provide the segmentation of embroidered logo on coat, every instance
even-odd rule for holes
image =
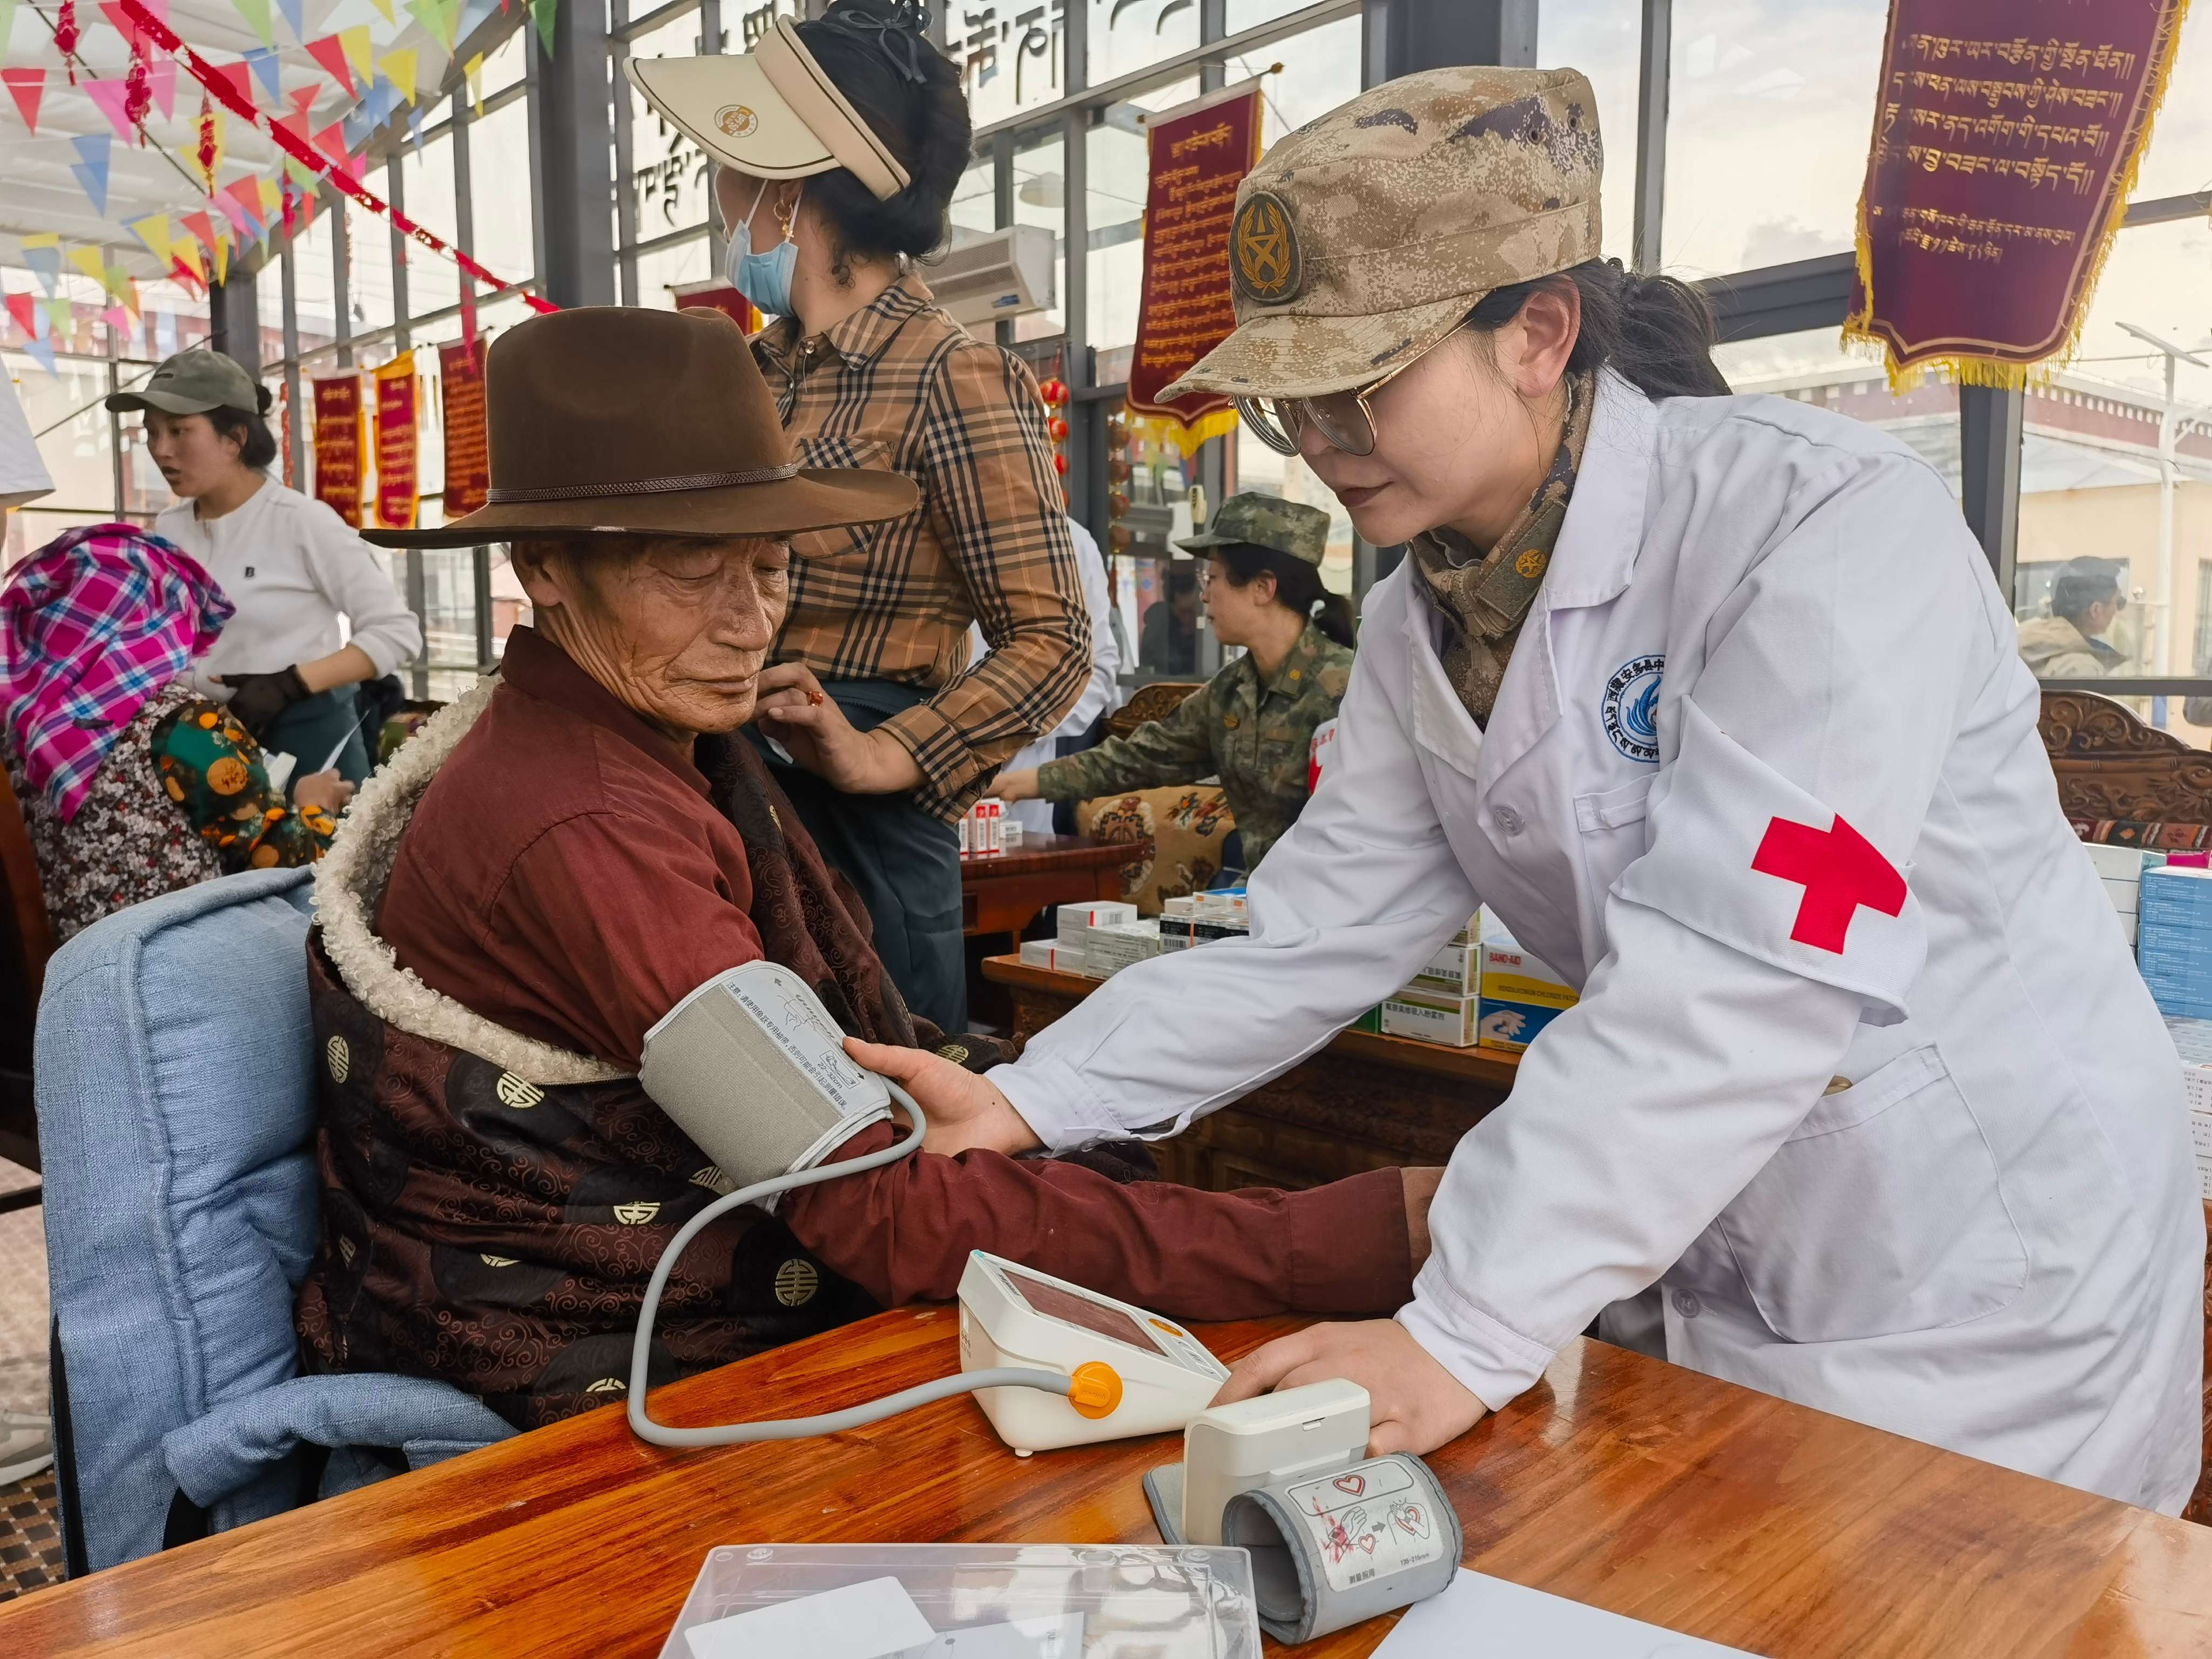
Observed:
[[[617,1220],[625,1225],[641,1225],[651,1222],[659,1213],[661,1206],[659,1201],[639,1200],[614,1206],[612,1212]]]
[[[346,1081],[350,1067],[350,1057],[349,1046],[342,1036],[333,1035],[326,1043],[325,1054],[329,1071],[334,1083],[343,1084]]]
[[[502,1072],[495,1085],[495,1094],[502,1103],[514,1109],[530,1109],[543,1103],[545,1096],[541,1089],[509,1072]]]
[[[1655,715],[1665,659],[1663,653],[1647,653],[1632,659],[1617,668],[1607,681],[1601,705],[1601,720],[1607,738],[1620,753],[1633,761],[1655,764],[1660,757]]]
[[[785,1260],[777,1269],[774,1281],[774,1294],[781,1304],[789,1308],[799,1307],[812,1300],[820,1285],[818,1272],[811,1262],[801,1257]]]

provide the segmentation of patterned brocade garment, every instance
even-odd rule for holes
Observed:
[[[351,996],[313,937],[308,963],[317,1045],[322,1237],[317,1267],[302,1288],[296,1318],[311,1370],[386,1370],[438,1377],[476,1395],[520,1429],[538,1426],[625,1397],[633,1331],[646,1279],[678,1230],[730,1184],[632,1080],[570,1087],[533,1085],[480,1058],[383,1023]],[[828,1272],[775,1218],[749,1206],[712,1225],[685,1252],[665,1295],[648,1376],[654,1385],[824,1330],[874,1310],[860,1291]]]

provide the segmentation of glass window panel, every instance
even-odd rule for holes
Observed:
[[[302,357],[328,347],[336,338],[335,275],[332,260],[337,218],[325,210],[294,238],[292,250],[295,273],[296,319]]]
[[[1260,491],[1322,509],[1330,515],[1330,529],[1322,568],[1322,582],[1329,590],[1348,595],[1352,592],[1353,533],[1349,516],[1329,489],[1299,456],[1285,457],[1269,448],[1241,423],[1237,433],[1235,487],[1238,491]]]
[[[961,71],[974,125],[981,126],[1033,106],[1048,103],[1063,94],[1066,0],[951,0],[946,9],[947,55]]]
[[[1231,35],[1303,9],[1313,0],[1226,0],[1224,33]],[[1356,81],[1358,71],[1356,61],[1352,70]]]
[[[1736,392],[1770,393],[1831,410],[1880,427],[1911,447],[1940,472],[1956,497],[1960,487],[1961,469],[1956,387],[1932,380],[1909,392],[1895,395],[1888,389],[1886,370],[1879,361],[1843,350],[1838,329],[1824,328],[1721,345],[1714,351],[1714,362]]]
[[[485,55],[481,71],[478,91],[486,99],[525,80],[526,70],[525,54],[531,27],[526,13],[520,25],[513,31],[501,46]]]
[[[1060,129],[1055,125],[1041,133],[1019,136],[1013,160],[1015,223],[1045,227],[1054,234],[1054,292],[1056,299],[1065,295],[1065,253],[1066,191],[1064,147]],[[1058,305],[1015,319],[1015,338],[1025,340],[1051,337],[1065,331],[1064,313]]]
[[[342,204],[343,233],[348,263],[348,299],[354,336],[389,327],[393,321],[390,231],[384,221],[349,199]]]
[[[989,157],[970,164],[963,173],[950,204],[951,244],[956,246],[996,231],[994,166]]]
[[[1642,8],[1633,0],[1580,0],[1574,6],[1547,6],[1540,10],[1538,63],[1547,67],[1569,66],[1581,70],[1592,82],[1605,154],[1601,201],[1602,254],[1628,262],[1632,257]]]
[[[453,149],[449,136],[441,136],[418,147],[405,145],[399,156],[406,213],[410,219],[451,246],[458,240]],[[422,316],[458,305],[459,270],[450,258],[411,241],[402,247],[408,270],[408,293],[410,315]]]
[[[647,241],[684,227],[707,224],[711,205],[711,164],[702,150],[651,107],[625,81],[631,131],[631,186],[636,221],[626,240]],[[638,38],[629,46],[629,55],[642,58],[695,56],[700,52],[699,15],[688,9]]]
[[[1085,0],[1088,5],[1089,84],[1096,86],[1197,46],[1200,43],[1200,7],[1190,0]]]
[[[262,362],[274,364],[283,358],[283,284],[281,244],[270,244],[270,256],[255,275],[254,295],[262,347]],[[126,353],[131,349],[126,343],[122,348]]]
[[[709,246],[704,231],[684,241],[637,256],[638,289],[634,302],[643,306],[667,309],[675,308],[671,288],[674,285],[705,280],[712,275]]]
[[[56,488],[35,503],[29,529],[29,551],[73,524],[100,521],[112,515],[117,505],[112,459],[110,418],[102,404],[107,391],[107,368],[104,356],[57,355],[52,375],[27,356],[10,351],[0,360],[13,380],[41,459]],[[8,337],[20,338],[11,325]]]
[[[1224,78],[1232,84],[1256,76],[1261,76],[1263,152],[1288,134],[1358,95],[1360,90],[1362,21],[1355,15],[1276,43],[1256,52],[1227,58]],[[1278,60],[1285,66],[1280,75],[1264,74]]]
[[[469,134],[474,257],[496,276],[508,283],[526,282],[534,273],[533,191],[531,170],[526,101],[519,100],[472,124]]]
[[[2136,200],[2193,192],[2212,187],[2212,21],[2208,21],[2206,8],[2196,8],[2184,25],[2181,41],[2147,150],[2142,161],[2134,194]]]
[[[1148,176],[1148,144],[1141,117],[1167,110],[1198,96],[1198,81],[1193,77],[1176,82],[1129,101],[1110,105],[1086,134],[1086,210],[1088,220],[1088,288],[1086,326],[1091,344],[1103,353],[1134,343],[1142,280],[1143,218]],[[1124,378],[1126,368],[1108,379]]]
[[[2072,678],[2134,674],[2212,674],[2212,640],[2201,625],[2212,604],[2203,579],[2212,556],[2212,370],[2175,359],[2172,404],[2166,401],[2167,356],[2122,325],[2131,325],[2199,356],[2212,358],[2203,274],[2212,264],[2212,227],[2191,220],[2121,232],[2096,290],[2075,361],[2027,394],[2014,608],[2026,657],[2042,674]],[[2143,704],[2144,718],[2201,744],[2212,739],[2212,720],[2191,722],[2180,700],[2154,699]],[[2075,566],[2062,591],[2069,561],[2100,560],[2126,603],[2119,611],[2084,610],[2098,568]],[[2161,479],[2160,432],[2169,418],[2174,433],[2172,483]]]
[[[1663,252],[1666,267],[1686,276],[1720,274],[1845,251],[1851,247],[1857,198],[1864,170],[1886,18],[1884,0],[1678,0],[1674,15]]]

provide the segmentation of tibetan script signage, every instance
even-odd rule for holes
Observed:
[[[1859,210],[1856,276],[1845,336],[1883,343],[1893,378],[1939,362],[1967,384],[2020,386],[2031,365],[2068,350],[2077,336],[2091,288],[2125,210],[2127,195],[2173,58],[2184,0],[1892,0],[1871,149]]]
[[[1235,425],[1229,398],[1194,393],[1164,404],[1158,394],[1231,333],[1236,325],[1230,274],[1230,231],[1239,185],[1259,157],[1261,99],[1256,82],[1151,118],[1143,273],[1137,331],[1126,397],[1131,411],[1176,422],[1176,441],[1187,450]]]
[[[361,525],[365,441],[365,414],[359,375],[352,374],[313,380],[315,497],[331,507],[346,524],[356,526]]]
[[[473,343],[445,344],[439,347],[444,435],[444,514],[449,522],[485,505],[489,485],[484,380],[485,343],[480,338]]]
[[[377,466],[374,520],[380,529],[409,529],[415,526],[418,501],[417,382],[411,349],[374,371],[375,394],[374,416]]]

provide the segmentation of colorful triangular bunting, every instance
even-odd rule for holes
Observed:
[[[273,107],[282,103],[281,61],[277,51],[272,47],[264,47],[247,53],[245,60],[254,77],[264,89],[269,105]]]
[[[271,21],[270,0],[232,0],[234,6],[254,33],[266,46],[273,46],[273,28]]]
[[[79,84],[114,128],[117,136],[128,142],[133,135],[133,125],[127,112],[128,82],[121,77],[108,79],[88,77]]]
[[[149,66],[149,88],[155,106],[166,119],[173,118],[178,67],[174,60],[165,58]]]
[[[25,264],[39,277],[46,295],[51,295],[55,293],[60,270],[59,237],[51,232],[18,238]]]
[[[374,46],[369,29],[364,23],[339,31],[337,38],[345,59],[357,82],[366,82],[371,75]]]
[[[70,170],[93,204],[96,216],[105,217],[106,210],[112,137],[106,133],[73,137],[71,143],[80,160],[70,165]]]
[[[413,49],[400,49],[386,53],[379,61],[378,66],[406,102],[413,104],[416,98],[417,54]]]
[[[27,127],[35,136],[42,96],[48,72],[45,68],[14,67],[0,70],[0,80],[4,82]]]
[[[165,213],[153,213],[126,222],[125,228],[138,239],[156,260],[158,267],[165,269],[170,262],[173,239],[168,215]]]
[[[539,34],[544,52],[550,58],[553,52],[557,0],[531,0],[531,10]]]
[[[34,338],[38,332],[38,312],[33,297],[27,291],[8,293],[5,296],[5,304],[9,314],[27,338]]]
[[[318,65],[323,68],[349,97],[356,94],[356,88],[342,40],[336,35],[326,35],[306,43],[307,49]]]
[[[306,45],[304,33],[304,0],[276,0],[276,5],[295,38]]]

